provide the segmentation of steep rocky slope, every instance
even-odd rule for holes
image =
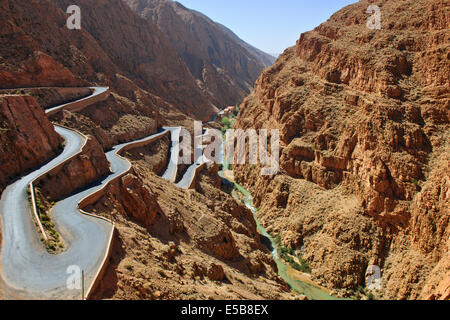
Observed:
[[[37,104],[36,100],[30,96],[24,95],[0,95],[0,146],[1,150],[0,155],[0,194],[11,180],[20,176],[25,172],[45,162],[55,156],[62,148],[61,144],[62,140],[55,131],[53,126],[49,121],[41,107]]]
[[[56,132],[51,124],[48,120],[44,112],[33,97],[26,95],[17,95],[0,93],[0,195],[8,184],[28,171],[41,164],[49,160],[61,151],[61,144],[62,140]],[[3,282],[0,278],[0,298],[2,298],[6,289]],[[2,242],[2,220],[0,216],[0,249]]]
[[[33,88],[11,89],[1,89],[0,94],[4,94],[29,95],[35,98],[37,102],[42,108],[47,109],[72,101],[74,101],[86,97],[92,93],[92,91],[90,88],[82,87],[42,87],[38,88]]]
[[[66,162],[61,166],[55,168],[37,180],[34,185],[39,188],[42,194],[45,198],[49,197],[52,201],[56,201],[60,200],[74,192],[87,186],[97,181],[103,176],[110,174],[109,163],[101,147],[97,141],[91,137],[89,137],[80,154]]]
[[[247,44],[225,27],[213,21],[201,13],[186,8],[176,1],[160,0],[126,0],[132,9],[148,20],[156,24],[169,39],[173,47],[186,64],[194,77],[205,93],[209,95],[217,107],[221,107],[238,104],[249,94],[255,81],[263,69],[273,64],[274,58]]]
[[[109,99],[95,104],[78,113],[64,111],[50,119],[92,135],[82,154],[46,175],[38,183],[41,200],[45,205],[89,184],[109,170],[101,147],[106,149],[117,143],[148,135],[164,124],[182,123],[194,118],[205,120],[210,118],[214,110],[211,98],[200,89],[186,66],[157,27],[141,18],[119,0],[89,1],[40,0],[22,1],[0,0],[0,88],[10,92],[0,98],[2,163],[0,173],[4,186],[16,175],[21,175],[52,157],[63,145],[44,113],[46,107],[75,99],[88,94],[88,90],[58,89],[45,87],[111,86],[112,93]],[[193,298],[219,297],[226,298],[292,298],[290,291],[277,277],[269,250],[262,245],[250,212],[246,208],[215,188],[208,191],[208,182],[202,189],[203,195],[192,192],[184,192],[150,172],[163,170],[166,165],[169,146],[169,139],[163,139],[152,149],[156,155],[148,158],[154,165],[148,167],[142,163],[134,171],[108,186],[106,194],[92,210],[114,219],[117,223],[118,237],[112,261],[98,294],[102,298]],[[68,30],[65,25],[67,17],[64,10],[71,4],[80,5],[82,12],[82,30]],[[0,293],[12,297],[3,286]],[[11,95],[11,89],[15,88],[17,95]],[[41,106],[29,95],[35,96]]]
[[[197,191],[191,190],[187,191],[176,188],[173,184],[153,174],[162,158],[167,158],[167,152],[153,149],[161,142],[155,142],[151,148],[131,150],[127,155],[135,166],[133,171],[108,187],[104,196],[88,209],[115,221],[117,232],[113,252],[106,275],[94,297],[100,299],[294,299],[295,297],[277,275],[270,251],[262,244],[251,213],[245,206],[219,190],[221,181],[217,174],[217,166],[204,170],[197,184]]]
[[[158,125],[167,121],[174,121],[191,117],[203,120],[209,119],[214,111],[213,104],[198,86],[185,64],[179,57],[164,34],[154,25],[135,14],[129,7],[119,0],[97,1],[55,1],[51,0],[37,1],[15,1],[1,0],[0,5],[0,88],[12,88],[46,86],[66,86],[107,85],[112,88],[113,93],[107,102],[87,108],[82,119],[76,114],[71,124],[97,137],[104,147],[109,147],[119,141],[141,137],[153,132]],[[79,5],[82,13],[82,30],[70,30],[65,26],[68,16],[65,12],[69,5]],[[134,122],[135,126],[129,126],[129,122]]]
[[[286,50],[273,67],[266,69],[257,81],[254,92],[243,103],[235,127],[240,128],[279,128],[282,142],[281,172],[273,177],[260,177],[258,168],[236,166],[235,176],[252,190],[263,222],[274,235],[281,234],[283,243],[299,250],[311,265],[315,279],[331,288],[352,289],[364,284],[365,270],[369,264],[378,264],[383,270],[383,290],[377,297],[407,299],[424,298],[436,299],[449,297],[450,176],[449,84],[450,10],[448,2],[439,0],[385,1],[362,1],[341,10],[313,31],[302,34],[296,45]],[[371,3],[378,5],[382,13],[382,30],[371,30],[365,26],[370,15],[365,12]]]

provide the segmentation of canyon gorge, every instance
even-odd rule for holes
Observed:
[[[299,35],[298,41],[277,59],[244,42],[228,28],[177,2],[164,0],[0,0],[0,192],[7,197],[10,187],[63,154],[71,144],[58,133],[62,127],[86,139],[78,153],[36,178],[29,202],[36,201],[38,213],[57,250],[50,253],[57,257],[74,242],[67,230],[51,220],[59,203],[91,188],[101,187],[78,203],[80,210],[111,224],[111,241],[100,271],[93,278],[89,299],[212,300],[304,300],[312,297],[294,290],[282,277],[267,238],[260,234],[261,225],[282,249],[294,252],[310,271],[294,273],[331,298],[355,298],[355,293],[366,285],[366,269],[373,264],[381,268],[381,288],[369,294],[374,299],[448,300],[450,296],[450,77],[450,4],[442,0],[363,0],[342,9],[314,30]],[[233,165],[228,172],[233,183],[224,178],[223,165],[207,164],[197,169],[189,189],[162,178],[172,163],[174,128],[183,127],[192,133],[194,120],[206,122],[205,127],[224,130],[219,110],[237,105],[233,129],[280,130],[280,170],[276,175],[262,176],[260,165]],[[12,286],[2,275],[0,279],[0,299],[28,299],[30,293]],[[72,4],[82,8],[82,30],[68,30],[66,8]],[[381,30],[367,28],[368,6],[375,4],[383,11]],[[108,93],[74,112],[64,106],[93,96],[99,86]],[[115,150],[119,160],[131,165],[119,174],[109,160]],[[234,183],[246,188],[253,197],[253,213]],[[189,173],[189,165],[176,164],[176,183]],[[0,219],[0,255],[6,228],[14,228]],[[39,228],[35,228],[33,237],[39,246]],[[46,114],[51,108],[60,106],[57,113]]]
[[[341,10],[313,31],[302,34],[296,45],[286,50],[273,66],[263,71],[255,86],[255,90],[242,104],[235,128],[250,128],[279,129],[281,134],[281,173],[273,177],[260,177],[259,168],[235,167],[235,177],[253,193],[263,225],[274,235],[280,235],[284,244],[297,250],[311,263],[313,277],[327,287],[338,289],[355,289],[365,281],[365,272],[368,264],[382,267],[382,299],[449,299],[449,250],[449,154],[449,5],[444,1],[362,1]],[[366,9],[372,3],[379,5],[383,13],[382,30],[372,30],[366,27]]]

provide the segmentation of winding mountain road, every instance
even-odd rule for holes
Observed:
[[[175,184],[177,178],[178,168],[180,149],[180,139],[181,127],[165,127],[164,130],[170,131],[171,139],[171,147],[169,163],[167,168],[165,172],[162,177],[163,178]]]
[[[193,183],[195,182],[196,175],[198,174],[198,170],[199,170],[207,163],[207,159],[206,158],[203,154],[203,148],[198,148],[199,151],[201,151],[201,154],[191,166],[189,166],[182,178],[176,185],[178,188],[185,189],[189,189],[193,187]]]
[[[180,181],[175,185],[179,188],[184,189],[190,189],[194,187],[196,177],[202,168],[207,164],[213,162],[213,159],[208,159],[208,157],[204,155],[204,151],[205,145],[203,145],[203,139],[206,138],[208,143],[212,142],[211,141],[211,137],[215,135],[208,134],[210,129],[206,129],[201,136],[196,137],[196,139],[201,138],[201,146],[197,147],[194,153],[198,155],[195,162],[188,168]],[[218,163],[222,163],[224,156],[223,157],[224,152],[224,148],[222,143],[218,156]]]
[[[40,240],[40,236],[33,220],[26,190],[30,182],[65,161],[78,154],[86,141],[86,137],[72,130],[61,127],[55,126],[56,131],[65,139],[65,147],[63,152],[57,157],[45,165],[8,186],[3,193],[0,202],[0,211],[3,221],[3,241],[1,250],[2,278],[3,282],[13,294],[14,298],[35,299],[81,299],[81,293],[79,289],[71,289],[66,285],[69,278],[68,268],[75,265],[85,272],[86,289],[91,287],[104,263],[114,231],[114,225],[106,220],[86,214],[82,214],[77,208],[80,201],[104,187],[112,180],[127,172],[131,168],[131,164],[125,159],[118,155],[125,147],[138,143],[155,140],[165,135],[165,131],[140,140],[116,146],[106,155],[111,167],[112,174],[98,184],[58,202],[52,209],[51,215],[57,229],[64,239],[67,250],[58,255],[49,254]],[[109,88],[103,88],[95,87],[91,96],[47,110],[46,114],[52,114],[62,109],[79,110],[98,101],[103,100],[109,95]]]
[[[52,108],[45,110],[47,116],[51,116],[56,113],[63,109],[69,110],[73,112],[80,111],[90,105],[96,102],[104,100],[109,96],[109,87],[91,87],[92,93],[88,96],[68,103],[62,104]]]
[[[175,184],[179,188],[183,189],[187,189],[192,188],[193,183],[198,172],[197,171],[206,163],[206,159],[203,155],[203,147],[197,149],[195,154],[201,154],[192,165],[188,167],[181,180],[177,183],[176,183],[178,171],[178,166],[180,163],[179,159],[181,150],[180,145],[180,137],[182,128],[178,127],[165,127],[164,130],[168,130],[171,134],[171,147],[170,158],[168,166],[165,172],[162,177],[163,178]]]
[[[55,125],[55,131],[65,139],[65,148],[61,154],[46,164],[8,186],[4,191],[0,200],[0,212],[3,224],[3,241],[1,251],[1,273],[2,281],[8,288],[7,292],[16,298],[31,299],[81,299],[81,293],[79,288],[72,289],[66,285],[72,274],[70,268],[76,267],[85,272],[85,288],[91,289],[106,261],[114,229],[113,223],[105,219],[80,211],[78,207],[83,200],[97,193],[111,181],[127,173],[131,168],[130,162],[118,154],[123,151],[161,138],[170,131],[171,137],[171,158],[163,177],[175,184],[177,174],[180,149],[180,127],[167,127],[161,132],[145,138],[116,146],[106,154],[112,173],[102,181],[55,204],[50,213],[56,228],[64,240],[67,249],[59,255],[49,254],[40,239],[40,235],[33,220],[27,192],[29,185],[37,178],[80,153],[87,140],[85,136],[73,130]],[[91,95],[81,99],[45,110],[47,115],[52,115],[62,110],[79,111],[94,103],[104,100],[109,96],[109,88],[93,86]],[[204,165],[206,160],[203,154],[189,168],[177,186],[184,189],[191,188],[198,169]]]

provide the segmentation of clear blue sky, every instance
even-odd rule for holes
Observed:
[[[326,20],[334,13],[348,4],[358,2],[354,0],[177,0],[186,7],[199,11],[230,29],[246,42],[268,53],[281,53],[287,48],[294,45],[301,33],[311,30]]]

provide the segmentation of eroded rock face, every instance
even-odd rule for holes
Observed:
[[[37,103],[35,99],[29,96],[8,95],[0,96],[0,161],[1,165],[0,176],[0,191],[13,179],[17,177],[50,159],[61,151],[60,144],[62,140],[55,130],[53,125],[49,122],[43,110]]]
[[[208,235],[197,240],[201,247],[205,249],[208,252],[217,257],[228,260],[232,260],[239,257],[239,252],[237,247],[236,242],[231,232],[223,225],[219,224],[219,228],[214,231],[212,230],[208,230]]]
[[[212,263],[208,270],[208,278],[213,281],[222,281],[225,279],[225,275],[223,267],[219,265]]]
[[[0,70],[0,83],[1,88],[13,88],[32,87],[38,84],[41,86],[57,86],[62,83],[68,86],[76,87],[82,85],[84,81],[77,80],[69,70],[54,60],[51,56],[39,51],[34,51],[32,55],[24,61],[21,64],[18,69],[8,70],[6,69]],[[19,43],[25,39],[19,39],[10,39],[10,43],[16,41]]]
[[[53,87],[51,88],[25,88],[19,90],[34,97],[42,108],[47,109],[63,104],[73,101],[81,99],[88,96],[92,93],[92,89],[85,87]],[[13,90],[3,90],[5,91],[9,91],[13,93],[18,91],[15,89]]]
[[[128,151],[126,157],[132,160],[135,168],[151,167],[152,172],[160,176],[164,174],[170,159],[170,152],[171,144],[170,135],[167,135],[162,138],[150,144],[143,147],[133,149]]]
[[[143,184],[142,180],[135,176],[132,171],[131,172],[114,181],[108,185],[104,192],[104,196],[97,201],[97,205],[107,210],[114,208],[113,214],[115,215],[119,214],[132,220],[147,228],[151,225],[160,209],[154,193],[149,188]],[[86,210],[92,210],[90,207]]]
[[[55,202],[76,191],[98,180],[102,177],[110,173],[109,163],[99,143],[92,137],[88,137],[87,143],[80,154],[59,166],[54,169],[36,181],[35,186],[39,188],[44,195]]]
[[[233,105],[241,102],[250,92],[256,79],[264,68],[273,64],[274,58],[245,43],[230,31],[223,26],[215,23],[201,13],[188,9],[176,1],[158,0],[126,0],[131,8],[143,17],[157,25],[169,39],[172,45],[188,67],[191,73],[205,93],[210,96],[215,105],[219,107]]]
[[[143,17],[157,25],[169,39],[172,45],[188,67],[191,73],[205,93],[210,96],[215,105],[219,107],[233,105],[241,102],[243,98],[249,94],[255,81],[263,69],[273,64],[274,58],[247,44],[223,26],[215,23],[201,13],[188,9],[176,1],[158,0],[128,0],[126,1],[132,9]]]
[[[93,211],[114,221],[118,232],[110,264],[101,288],[95,293],[96,298],[140,299],[144,298],[167,299],[213,298],[218,299],[292,299],[292,295],[276,274],[276,269],[269,249],[262,245],[250,210],[210,183],[211,176],[214,176],[213,168],[206,168],[200,175],[196,185],[201,192],[179,189],[173,184],[155,175],[153,163],[144,161],[134,151],[130,149],[133,172],[114,183],[107,189],[104,196],[86,210]],[[135,215],[148,217],[148,223],[144,223]],[[147,197],[151,199],[151,203],[144,203]],[[132,198],[134,206],[130,204]]]
[[[449,165],[449,77],[448,50],[449,42],[447,5],[441,1],[408,1],[401,3],[389,1],[378,1],[383,14],[382,30],[369,30],[365,24],[369,16],[365,12],[371,2],[365,1],[344,8],[315,30],[302,35],[295,46],[286,50],[273,67],[265,70],[255,84],[255,92],[243,101],[236,128],[279,129],[282,146],[279,176],[268,178],[259,176],[260,168],[236,167],[235,177],[251,189],[265,225],[275,233],[280,233],[285,243],[302,250],[313,267],[313,275],[332,288],[353,288],[363,283],[364,270],[372,260],[384,268],[384,297],[405,298],[418,298],[425,283],[433,282],[422,296],[433,296],[432,290],[446,277],[442,267],[448,251],[448,171],[440,171]],[[323,202],[307,208],[308,199]],[[441,270],[437,276],[430,271],[435,267]],[[337,199],[349,199],[348,203],[340,203]],[[419,269],[421,276],[413,276]],[[436,297],[446,296],[441,291]]]
[[[388,258],[386,263],[391,264],[392,268],[386,272],[385,277],[389,280],[387,284],[391,297],[426,299],[448,299],[450,292],[449,282],[450,278],[449,268],[450,264],[450,230],[449,226],[450,190],[450,178],[448,174],[450,167],[450,154],[442,154],[434,163],[435,167],[430,173],[427,180],[422,186],[421,190],[414,198],[409,208],[411,216],[408,233],[395,242],[396,249]]]
[[[57,120],[64,124],[77,128],[85,133],[94,135],[105,149],[125,140],[129,141],[155,132],[155,128],[165,124],[164,121],[174,119],[192,119],[209,120],[214,111],[213,102],[201,90],[185,64],[179,57],[164,34],[153,24],[141,18],[120,0],[96,1],[81,0],[75,1],[19,1],[3,1],[0,6],[0,88],[14,88],[52,86],[65,87],[101,85],[111,87],[112,95],[106,103],[94,105],[84,110],[82,116],[78,113],[69,118],[60,116]],[[67,18],[66,10],[69,5],[79,5],[83,12],[82,30],[70,30],[65,27]]]
[[[149,226],[155,217],[158,209],[158,205],[154,196],[150,193],[148,188],[145,187],[139,179],[130,174],[123,177],[120,182],[121,193],[124,197],[122,203],[127,213],[131,215],[132,218],[146,226]]]

